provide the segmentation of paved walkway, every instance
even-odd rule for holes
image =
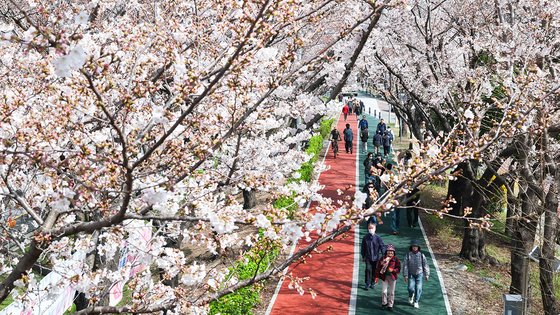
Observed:
[[[302,297],[294,290],[288,289],[288,281],[282,283],[278,295],[273,297],[270,314],[278,315],[313,314],[391,314],[381,308],[380,285],[373,290],[363,291],[365,266],[359,259],[359,250],[361,239],[367,232],[367,227],[363,223],[355,234],[352,229],[346,236],[319,248],[323,251],[328,245],[334,247],[331,252],[315,255],[307,260],[305,264],[296,264],[288,270],[298,277],[309,276],[309,280],[304,282],[305,289],[310,287],[319,295],[313,300],[308,292]],[[392,243],[396,248],[397,257],[402,258],[408,251],[410,241],[414,239],[419,240],[430,266],[431,272],[430,280],[424,283],[424,290],[418,311],[409,305],[407,290],[401,274],[398,280],[393,314],[450,314],[443,293],[441,281],[420,227],[409,229],[406,220],[406,210],[401,210],[400,227],[401,234],[397,237],[391,234],[390,225],[391,219],[390,214],[384,217],[384,224],[378,226],[377,231],[386,244]],[[359,184],[358,189],[362,188],[364,181],[363,161],[367,153],[358,149],[359,142],[356,115],[348,116],[348,121],[354,131],[354,155],[344,153],[344,144],[340,143],[339,157],[335,160],[329,148],[325,162],[331,168],[320,175],[319,180],[320,184],[325,185],[324,194],[334,199],[340,198],[337,194],[337,189],[345,190],[346,186]],[[366,115],[370,126],[370,136],[367,147],[372,150],[372,140],[378,121],[371,116]],[[346,123],[341,115],[337,127],[342,132]],[[306,246],[308,242],[299,242],[298,247]],[[353,194],[355,190],[348,193]]]
[[[406,215],[406,209],[400,210],[400,235],[392,235],[391,224],[391,219],[392,213],[387,213],[382,217],[384,224],[377,226],[377,234],[381,236],[385,244],[393,244],[396,249],[396,256],[403,262],[405,254],[409,251],[409,245],[412,240],[418,240],[430,266],[431,276],[428,282],[424,281],[423,288],[423,293],[421,297],[419,310],[414,309],[408,302],[407,284],[404,282],[402,272],[399,276],[395,293],[395,303],[393,312],[386,311],[381,308],[381,287],[380,283],[374,290],[365,291],[363,288],[365,281],[365,264],[360,260],[359,266],[358,281],[355,314],[447,314],[447,311],[438,275],[420,227],[410,228],[408,226]],[[367,114],[367,118],[370,125],[369,132],[369,139],[373,139],[378,121]],[[365,182],[364,167],[362,163],[359,163],[359,176],[360,190]],[[360,225],[359,233],[360,237],[358,241],[368,233],[367,226],[365,223]],[[366,158],[367,152],[360,152],[360,160],[362,161]],[[355,246],[356,253],[359,253],[359,242]],[[370,141],[369,146],[369,151],[373,151],[373,147]]]

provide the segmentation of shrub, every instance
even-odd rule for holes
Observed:
[[[332,128],[332,124],[334,123],[334,118],[330,118],[332,119],[323,119],[320,124],[320,132],[321,136],[325,139],[328,137],[330,132]]]
[[[231,270],[228,278],[235,276],[240,280],[244,280],[252,278],[257,274],[266,271],[279,254],[279,245],[268,240],[264,239],[246,254],[243,259],[239,260]],[[217,300],[210,303],[210,314],[236,315],[253,314],[252,310],[260,301],[260,293],[262,286],[255,284],[241,289],[240,289]]]
[[[288,212],[288,217],[293,217],[293,214],[297,208],[297,204],[295,202],[294,198],[295,194],[292,194],[292,196],[282,196],[277,199],[273,204],[273,208],[280,209],[285,208]]]

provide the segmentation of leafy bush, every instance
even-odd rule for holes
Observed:
[[[320,123],[320,132],[321,136],[325,139],[329,136],[330,130],[331,132],[333,121],[334,123],[334,118],[330,118],[332,119],[323,119]]]
[[[294,212],[297,208],[297,204],[295,202],[294,198],[295,194],[292,194],[292,196],[282,196],[277,199],[273,204],[273,208],[280,209],[285,208],[288,212],[288,217],[292,217]]]
[[[299,178],[293,178],[288,181],[290,182],[294,181],[298,182],[302,180],[306,182],[311,182],[314,167],[314,163],[318,160],[319,154],[323,147],[323,137],[320,135],[316,135],[311,137],[306,148],[305,152],[313,156],[308,162],[303,163],[297,172],[301,173]]]
[[[243,257],[245,258],[238,261],[230,272],[228,278],[235,277],[240,280],[244,280],[252,278],[257,274],[266,271],[279,254],[279,245],[268,240],[264,239]],[[225,296],[216,301],[213,301],[210,305],[210,314],[236,315],[253,314],[252,310],[260,301],[260,292],[263,286],[256,284],[243,288]]]

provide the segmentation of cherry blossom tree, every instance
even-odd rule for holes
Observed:
[[[556,223],[557,196],[549,182],[554,182],[556,170],[548,166],[558,162],[556,122],[558,118],[556,73],[557,69],[558,26],[553,17],[560,13],[558,3],[531,1],[506,2],[466,1],[415,1],[409,3],[409,13],[386,11],[388,19],[381,19],[376,36],[359,66],[361,74],[386,85],[384,96],[392,105],[397,113],[410,127],[418,140],[427,141],[453,132],[458,125],[468,126],[460,137],[462,141],[486,137],[496,131],[496,121],[505,116],[514,116],[513,126],[504,138],[479,156],[464,160],[455,171],[459,179],[449,183],[449,197],[455,200],[456,204],[444,209],[457,216],[467,215],[472,218],[485,217],[493,197],[501,193],[500,186],[506,186],[508,199],[508,220],[512,233],[512,292],[527,295],[524,283],[528,273],[526,256],[533,246],[538,223],[543,215],[545,235],[554,235]],[[483,229],[471,220],[467,220],[461,255],[474,260],[486,258]],[[544,241],[548,254],[541,261],[541,289],[545,311],[551,314],[556,313],[551,291],[552,285],[550,269],[552,241]]]

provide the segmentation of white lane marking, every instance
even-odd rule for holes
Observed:
[[[354,253],[353,270],[352,285],[348,315],[354,315],[356,312],[357,296],[359,277],[359,269],[360,255],[359,251],[360,237],[359,239],[360,232],[359,223],[354,226]],[[356,181],[355,186],[356,192],[359,188],[359,162],[361,142],[358,137],[357,141],[356,158]],[[359,128],[359,122],[358,124],[358,130]]]

